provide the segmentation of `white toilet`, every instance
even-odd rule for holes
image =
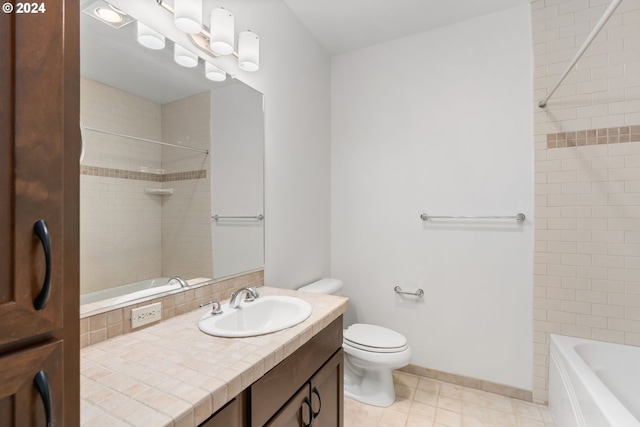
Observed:
[[[379,326],[367,324],[353,324],[343,331],[343,347],[345,354],[344,382],[345,386],[344,392],[345,396],[367,404],[384,407],[390,406],[395,400],[395,394],[392,376],[392,370],[406,366],[410,362],[411,352],[406,339],[403,335],[390,329]],[[343,284],[342,280],[325,278],[302,287],[298,290],[307,292],[339,295]]]

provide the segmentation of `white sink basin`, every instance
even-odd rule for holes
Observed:
[[[230,308],[228,303],[221,305],[222,314],[212,315],[210,311],[199,320],[198,326],[201,331],[210,335],[224,337],[245,337],[265,334],[288,328],[302,322],[311,314],[312,308],[309,303],[297,297],[281,296],[262,296],[251,302],[243,301],[239,308]]]

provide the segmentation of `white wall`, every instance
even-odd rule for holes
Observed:
[[[330,174],[330,59],[326,53],[281,0],[235,0],[227,6],[236,10],[236,15],[252,21],[247,26],[261,36],[261,70],[252,74],[237,72],[241,79],[265,95],[265,285],[294,288],[328,275],[330,270],[331,179]]]
[[[423,223],[419,217],[423,211],[435,215],[513,215],[521,211],[532,219],[532,56],[529,4],[457,24],[333,57],[331,89],[332,229],[331,276],[343,279],[358,321],[383,325],[405,334],[413,350],[412,364],[531,390],[532,359],[532,269],[533,225],[530,219],[519,227],[514,221],[448,221]],[[395,284],[409,290],[423,288],[426,295],[420,300],[399,297],[392,291]]]

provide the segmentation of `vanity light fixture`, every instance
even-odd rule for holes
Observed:
[[[175,26],[187,33],[189,38],[195,46],[214,58],[224,55],[232,55],[238,58],[238,66],[242,71],[253,72],[259,70],[259,46],[260,40],[257,34],[250,31],[244,31],[239,34],[238,51],[234,51],[235,27],[233,14],[222,7],[213,9],[210,15],[210,28],[200,24],[200,31],[193,32],[196,26],[184,26],[179,19],[186,19],[186,5],[189,4],[193,21],[202,22],[202,0],[175,0],[174,8],[164,0],[156,0],[157,4],[173,15]],[[195,13],[196,3],[199,14]],[[200,16],[199,21],[194,17]]]
[[[188,34],[199,34],[202,30],[202,0],[175,0],[174,5],[174,23],[177,28]]]
[[[248,30],[242,32],[239,34],[238,49],[238,62],[239,68],[245,71],[252,72],[259,70],[259,37],[254,33]]]
[[[220,55],[228,55],[234,53],[234,18],[233,14],[223,8],[216,8],[211,11],[210,18],[211,25],[210,28],[210,37],[209,46],[212,51]]]
[[[221,82],[226,80],[226,73],[222,70],[216,66],[208,62],[205,62],[205,75],[207,79],[217,82]]]
[[[83,12],[92,17],[114,28],[118,29],[128,24],[134,19],[122,11],[114,7],[105,1],[101,0],[98,0],[93,2],[84,8]]]
[[[174,43],[174,59],[176,63],[185,67],[190,68],[198,66],[198,56],[182,46]]]
[[[137,21],[137,39],[140,44],[148,48],[156,50],[163,49],[165,46],[165,37],[161,34],[139,21]]]

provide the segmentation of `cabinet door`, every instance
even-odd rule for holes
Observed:
[[[343,351],[341,347],[329,360],[311,379],[310,383],[311,389],[311,404],[313,416],[312,427],[343,427],[343,407],[344,391],[343,378],[344,360]]]
[[[61,426],[63,418],[63,400],[64,392],[63,381],[62,342],[57,342],[34,347],[24,351],[11,353],[7,356],[0,357],[0,425],[4,427]]]
[[[221,409],[199,426],[200,427],[242,427],[246,425],[246,400],[245,391],[228,403]]]
[[[267,427],[310,427],[312,416],[309,396],[310,390],[309,383],[307,383],[278,411],[271,420],[264,425]]]
[[[78,7],[76,2],[51,0],[42,2],[46,11],[38,13],[0,13],[0,304],[0,346],[31,336],[39,335],[62,328],[63,282],[63,217],[65,174],[73,174],[74,170],[65,166],[65,138],[71,136],[68,126],[71,121],[78,123],[78,117],[67,117],[75,112],[68,108],[68,98],[74,91],[76,83],[70,81],[72,56],[65,57],[65,43],[73,46],[73,40],[64,38],[65,7]],[[69,138],[69,145],[78,142]]]

